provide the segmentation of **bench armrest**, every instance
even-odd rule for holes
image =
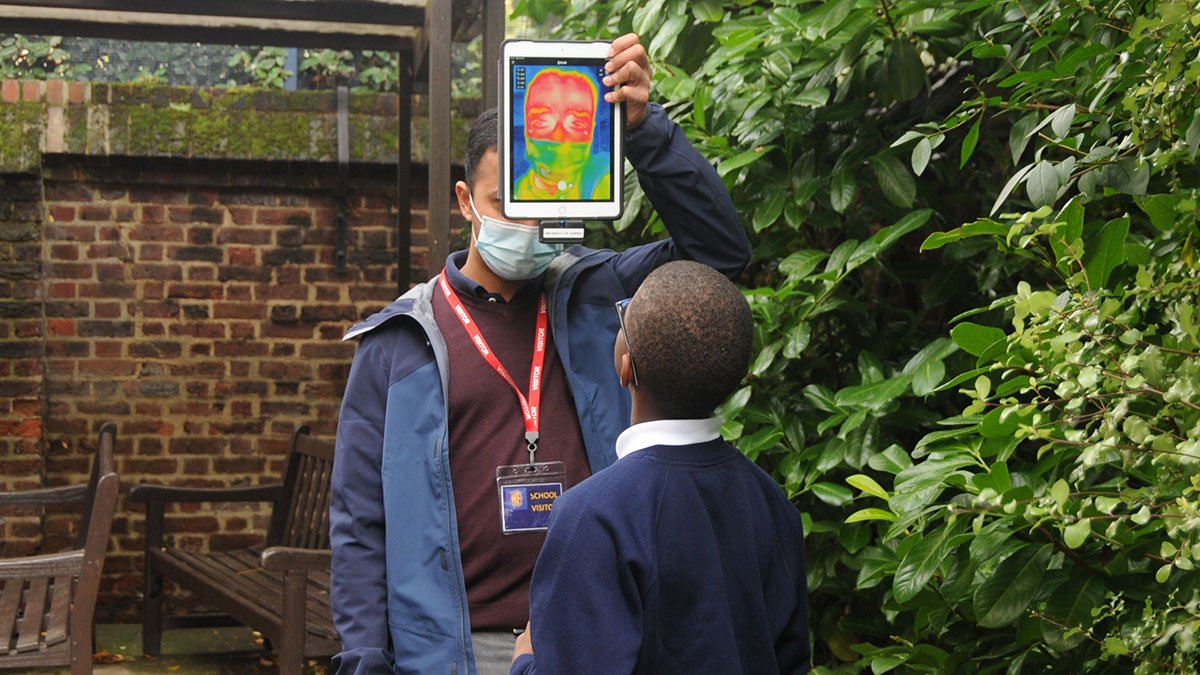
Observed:
[[[86,486],[82,485],[66,486],[9,492],[0,492],[0,507],[20,507],[54,505],[75,503],[83,499],[86,493]]]
[[[281,484],[273,484],[235,488],[195,488],[177,487],[149,484],[139,484],[131,488],[127,496],[130,501],[142,503],[205,502],[275,502],[281,498],[283,488]]]
[[[10,559],[0,560],[0,579],[22,579],[55,577],[67,574],[76,575],[80,574],[84,564],[84,551],[80,549],[65,552]]]
[[[275,546],[264,549],[261,555],[261,564],[264,569],[274,571],[318,571],[329,570],[331,562],[331,551],[327,549],[310,549],[280,546]]]

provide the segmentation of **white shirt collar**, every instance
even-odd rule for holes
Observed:
[[[714,440],[720,437],[720,429],[722,425],[722,418],[718,416],[705,419],[677,419],[659,420],[633,425],[620,434],[616,442],[616,454],[619,459],[645,448],[657,445],[666,445],[675,446],[695,444]]]

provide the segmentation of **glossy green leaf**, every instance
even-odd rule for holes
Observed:
[[[973,602],[977,623],[984,628],[999,628],[1009,625],[1023,615],[1035,596],[1050,561],[1051,547],[1047,545],[1039,547],[1026,546],[1004,560],[978,588],[974,596]]]
[[[1053,204],[1057,200],[1058,191],[1061,186],[1059,175],[1051,161],[1042,160],[1036,164],[1025,179],[1027,195],[1035,207]]]
[[[873,478],[864,474],[855,474],[846,479],[847,483],[865,493],[879,498],[885,500],[889,498],[887,491],[882,488]]]
[[[723,8],[720,0],[694,0],[689,3],[693,14],[698,21],[711,23],[719,21],[723,18],[724,14]]]
[[[1013,189],[1022,182],[1035,166],[1031,164],[1024,167],[1011,176],[998,195],[989,212],[989,216],[995,213],[1006,200]]]
[[[905,166],[893,156],[889,154],[873,156],[870,161],[880,187],[884,195],[888,200],[897,205],[907,207],[911,206],[916,195],[916,185],[913,177]]]
[[[1086,576],[1081,582],[1076,578],[1072,578],[1058,587],[1047,601],[1045,612],[1054,622],[1042,621],[1042,636],[1051,647],[1060,653],[1074,648],[1085,640],[1085,634],[1092,622],[1092,611],[1103,602],[1105,591],[1104,582],[1097,576]],[[1070,629],[1080,629],[1072,635],[1066,634]]]
[[[923,226],[932,215],[932,211],[928,209],[922,209],[907,214],[894,224],[880,229],[870,238],[858,244],[848,258],[846,264],[846,272],[852,270],[886,250],[907,234]]]
[[[1089,519],[1081,519],[1065,527],[1063,531],[1063,539],[1068,548],[1075,549],[1080,547],[1091,533],[1091,524]]]
[[[1138,205],[1149,217],[1151,224],[1159,230],[1165,232],[1171,230],[1175,223],[1177,213],[1176,209],[1180,201],[1178,195],[1166,194],[1158,194],[1135,200]]]
[[[897,602],[904,603],[914,598],[932,577],[944,555],[945,531],[941,530],[925,535],[907,552],[896,571],[893,589],[893,596]]]
[[[958,324],[951,329],[951,337],[956,344],[965,351],[973,355],[978,356],[994,343],[1005,338],[1005,333],[1001,329],[968,322],[963,322]]]
[[[855,512],[850,515],[845,519],[844,523],[851,523],[874,520],[880,520],[889,522],[893,522],[896,518],[895,514],[885,510],[877,508],[866,508]]]
[[[1063,139],[1070,131],[1071,125],[1075,116],[1075,106],[1072,102],[1061,107],[1050,115],[1050,126],[1056,139]]]
[[[960,152],[960,169],[964,166],[973,154],[978,143],[981,123],[983,119],[983,112],[982,111],[977,116],[964,138]]]
[[[844,213],[853,201],[856,189],[856,183],[853,175],[847,169],[833,173],[830,189],[830,199],[832,208],[838,213]]]
[[[760,232],[775,223],[778,219],[783,210],[786,200],[791,196],[785,191],[774,191],[762,206],[754,211],[752,223],[755,232]]]
[[[1129,232],[1130,221],[1127,216],[1107,222],[1097,236],[1087,243],[1084,258],[1088,281],[1092,288],[1103,288],[1107,286],[1111,273],[1125,261],[1125,242]]]
[[[1185,133],[1185,142],[1188,148],[1189,154],[1194,159],[1200,151],[1200,108],[1195,113],[1190,124]]]
[[[824,88],[815,88],[800,92],[789,100],[789,104],[802,107],[817,108],[825,105],[829,99],[830,93],[828,89]]]
[[[733,171],[749,165],[756,161],[766,154],[774,146],[764,146],[745,151],[721,163],[718,167],[718,171],[721,176],[725,176]]]
[[[793,278],[800,279],[806,277],[823,261],[829,256],[828,252],[812,249],[805,249],[791,254],[779,262],[779,271]]]
[[[1005,224],[990,220],[980,220],[962,225],[950,231],[931,233],[921,245],[921,251],[938,249],[950,243],[977,236],[999,236],[1007,233],[1010,226]]]
[[[911,158],[911,164],[913,172],[918,176],[921,176],[927,166],[932,153],[932,145],[928,138],[922,137],[913,148]]]
[[[890,42],[885,50],[884,57],[886,76],[886,90],[897,101],[908,101],[916,97],[923,90],[925,82],[925,69],[913,44],[901,36]]]
[[[850,502],[853,498],[853,494],[851,490],[843,485],[827,482],[820,482],[812,485],[811,490],[820,500],[832,506],[841,506]]]
[[[1038,114],[1030,113],[1018,119],[1013,125],[1009,137],[1009,147],[1013,163],[1017,164],[1038,125]]]

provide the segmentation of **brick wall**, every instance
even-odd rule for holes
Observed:
[[[42,298],[42,185],[39,175],[0,175],[0,491],[42,487],[45,468],[42,437],[44,408],[43,392],[45,344],[41,340],[44,309]],[[9,512],[0,540],[0,554],[29,554],[36,546],[41,527],[39,517]]]
[[[188,486],[252,485],[277,479],[293,427],[310,423],[316,435],[332,437],[354,344],[339,341],[348,326],[390,302],[397,295],[393,172],[377,168],[351,174],[347,273],[340,275],[334,269],[334,179],[329,166],[157,160],[127,161],[47,156],[40,176],[0,176],[0,433],[0,490],[84,481],[100,423],[112,419],[118,424],[117,465],[124,492],[139,481]],[[122,498],[118,503],[99,611],[100,620],[138,621],[141,581],[142,512]],[[232,547],[261,540],[267,526],[267,511],[225,504],[218,512],[192,507],[168,513],[168,531],[178,544],[200,549]],[[62,548],[74,535],[74,519],[54,514],[10,518],[3,529],[5,554]],[[425,268],[424,175],[414,176],[413,263],[416,280]]]

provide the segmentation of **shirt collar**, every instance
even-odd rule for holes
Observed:
[[[723,418],[717,416],[705,419],[677,419],[659,420],[633,425],[620,434],[616,442],[616,454],[619,459],[645,448],[657,445],[668,445],[672,446],[689,445],[710,441],[719,438]]]
[[[445,269],[450,285],[460,294],[466,294],[471,297],[501,303],[506,302],[501,294],[491,293],[484,287],[462,273],[461,268],[467,262],[468,250],[462,250],[451,253],[446,260]],[[516,300],[541,288],[544,278],[544,274],[531,280],[517,292],[513,299]]]

